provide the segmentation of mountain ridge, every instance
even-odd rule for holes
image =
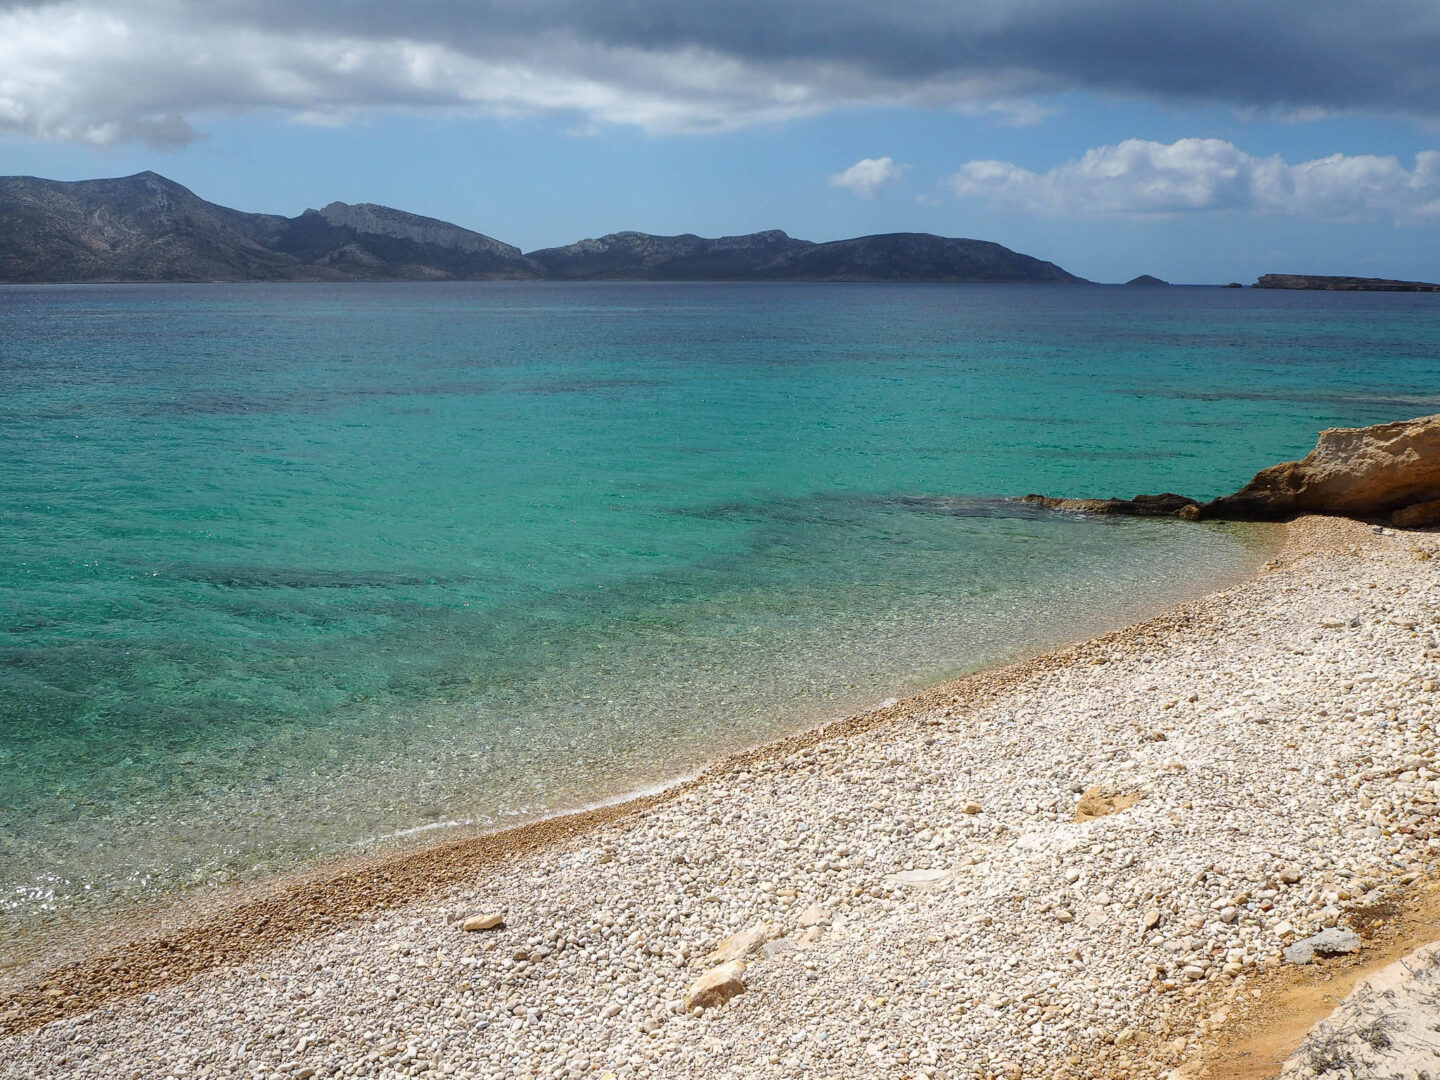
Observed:
[[[209,202],[159,173],[147,171],[129,177],[60,182],[27,176],[0,176],[0,282],[367,281],[442,280],[832,281],[1084,283],[1058,266],[987,241],[912,233],[879,234],[818,243],[791,237],[780,229],[712,239],[690,234],[666,236],[626,231],[529,252],[456,224],[377,204],[333,202],[293,217],[245,212]]]

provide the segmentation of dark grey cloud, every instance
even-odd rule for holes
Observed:
[[[342,122],[353,111],[388,107],[572,113],[591,122],[633,124],[655,131],[716,130],[868,103],[978,107],[1066,90],[1284,112],[1353,111],[1435,118],[1440,104],[1440,0],[1214,0],[1206,4],[1124,0],[723,0],[340,0],[319,4],[262,0],[53,0],[47,3],[0,3],[0,131],[101,142],[137,138],[168,144],[188,138],[195,113],[212,108],[276,108],[319,122]]]
[[[1166,3],[1153,0],[892,0],[605,0],[416,0],[403,4],[358,0],[331,5],[297,5],[258,0],[233,4],[232,11],[261,23],[453,42],[480,49],[498,36],[523,39],[560,31],[603,46],[665,52],[690,47],[761,64],[842,63],[885,82],[965,81],[976,76],[1036,91],[1074,88],[1208,100],[1253,107],[1366,109],[1434,114],[1440,106],[1440,3],[1424,0],[1215,0],[1204,3]]]

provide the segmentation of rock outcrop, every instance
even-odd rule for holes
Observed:
[[[1320,513],[1364,519],[1386,518],[1413,505],[1440,500],[1440,414],[1364,428],[1341,428],[1322,430],[1315,449],[1302,460],[1277,464],[1259,472],[1251,482],[1234,494],[1215,499],[1201,507],[1201,517],[1246,520],[1278,520],[1306,513]]]
[[[1178,494],[1138,495],[1131,499],[1070,499],[1031,494],[1021,501],[1050,508],[1088,513],[1251,521],[1286,520],[1304,514],[1325,514],[1365,520],[1388,520],[1399,527],[1414,528],[1440,524],[1440,414],[1362,428],[1338,428],[1321,431],[1315,449],[1302,460],[1280,463],[1260,471],[1251,482],[1235,493],[1204,503]]]

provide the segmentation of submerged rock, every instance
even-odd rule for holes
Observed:
[[[1172,516],[1183,515],[1188,509],[1198,507],[1197,500],[1169,492],[1156,495],[1137,495],[1133,498],[1081,499],[1056,498],[1035,494],[1025,495],[1021,501],[1056,509],[1098,514],[1116,514],[1130,516]]]

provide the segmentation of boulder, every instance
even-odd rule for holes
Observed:
[[[708,971],[693,983],[686,991],[683,1003],[686,1010],[698,1007],[707,1009],[722,1004],[746,990],[742,977],[747,965],[737,959],[720,965]]]
[[[1083,823],[1116,813],[1130,808],[1138,804],[1144,797],[1143,792],[1125,792],[1097,784],[1088,789],[1081,795],[1076,808],[1075,821]]]
[[[704,961],[708,965],[723,965],[732,961],[740,960],[756,952],[768,941],[780,935],[781,929],[776,923],[762,922],[748,929],[731,935],[720,942]]]
[[[1326,956],[1353,953],[1360,950],[1360,938],[1355,932],[1337,928],[1329,928],[1320,933],[1296,942],[1284,950],[1284,959],[1292,964],[1303,965],[1310,963],[1316,955]]]
[[[1261,471],[1241,490],[1203,505],[1202,517],[1247,520],[1277,520],[1311,512],[1358,518],[1381,518],[1417,504],[1440,501],[1440,414],[1425,417],[1362,428],[1336,428],[1322,431],[1314,450],[1302,460],[1281,463]]]

